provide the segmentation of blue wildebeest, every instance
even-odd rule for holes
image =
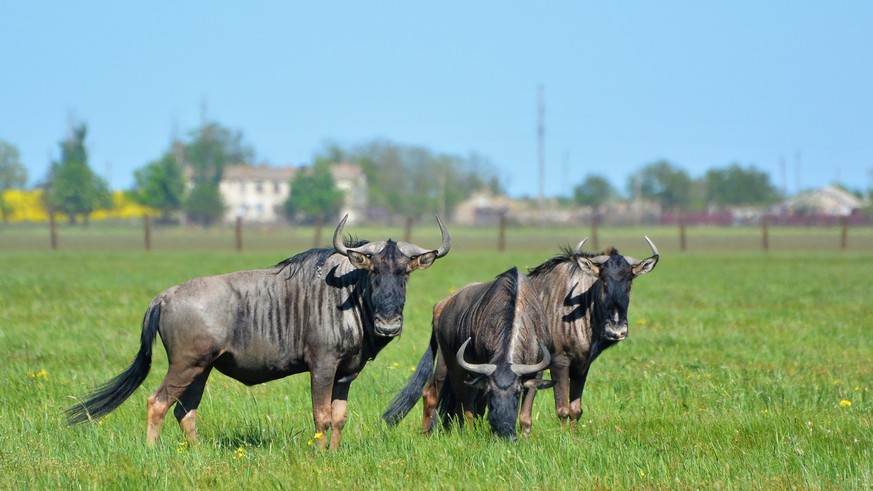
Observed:
[[[599,254],[581,252],[585,241],[581,241],[574,250],[566,250],[561,254],[532,269],[529,273],[531,282],[539,293],[543,308],[548,319],[549,335],[544,337],[552,354],[550,369],[557,415],[563,423],[569,421],[573,427],[582,414],[581,399],[591,363],[606,349],[628,336],[628,313],[632,280],[653,270],[659,259],[659,253],[649,238],[645,237],[653,253],[651,257],[641,260],[621,255],[613,248]],[[521,413],[529,415],[532,410],[534,391],[527,391]]]
[[[489,282],[469,284],[435,305],[433,316],[431,341],[414,374],[383,415],[383,419],[390,425],[396,425],[411,409],[422,395],[424,407],[423,431],[431,432],[438,408],[445,425],[453,418],[463,417],[469,424],[477,416],[484,416],[487,407],[489,425],[495,434],[511,438],[515,437],[519,403],[523,389],[548,388],[552,382],[533,378],[550,364],[550,354],[539,338],[547,334],[546,318],[528,278],[513,268]],[[526,433],[530,430],[531,422],[529,418],[520,422]],[[435,354],[437,359],[435,370],[433,365]]]
[[[333,248],[313,249],[299,254],[270,269],[244,271],[195,279],[168,289],[156,296],[145,314],[139,352],[128,369],[93,392],[86,401],[67,409],[70,424],[106,415],[123,403],[146,378],[151,364],[152,346],[156,333],[160,334],[170,363],[166,376],[147,404],[147,442],[152,446],[158,439],[160,426],[169,408],[175,404],[174,414],[189,441],[196,442],[195,416],[208,376],[213,368],[250,386],[302,372],[310,372],[313,415],[317,434],[331,429],[330,448],[338,448],[347,412],[347,400],[350,384],[367,362],[401,332],[408,277],[412,271],[429,267],[436,259],[448,254],[452,240],[437,216],[443,242],[437,250],[428,250],[407,242],[381,241],[344,244],[342,234],[347,215],[334,232]],[[323,449],[327,444],[326,437],[316,440]]]

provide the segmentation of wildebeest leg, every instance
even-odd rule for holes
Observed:
[[[551,373],[551,377],[555,382],[553,388],[555,401],[556,413],[562,424],[566,424],[570,415],[569,398],[569,366],[564,364],[553,364],[550,369]]]
[[[437,415],[437,407],[439,400],[439,395],[445,381],[447,374],[447,366],[444,361],[441,351],[438,350],[436,367],[432,376],[428,384],[423,391],[423,412],[422,429],[423,433],[430,433],[433,428],[434,421]]]
[[[586,367],[582,374],[572,377],[570,381],[569,394],[570,403],[569,408],[570,412],[569,414],[571,427],[575,428],[577,422],[580,418],[582,414],[581,400],[588,373],[590,367]]]
[[[519,420],[523,436],[530,436],[532,425],[532,409],[537,389],[535,388],[528,388],[525,392],[519,416]]]
[[[191,384],[182,394],[179,398],[174,408],[174,414],[186,436],[187,441],[192,445],[199,443],[196,427],[196,412],[203,395],[206,382],[211,371],[211,365],[195,378]]]
[[[313,415],[315,426],[315,440],[316,446],[320,449],[325,449],[327,446],[327,431],[331,428],[332,414],[332,409],[331,405],[333,392],[333,388],[337,365],[336,362],[327,363],[323,360],[316,365],[310,367],[311,385],[311,394],[313,411]]]
[[[206,367],[198,366],[171,364],[165,377],[154,394],[149,397],[147,405],[147,445],[152,446],[158,441],[160,429],[165,416],[169,409],[182,395],[194,381],[198,377],[203,373]]]
[[[342,431],[347,419],[347,399],[351,381],[347,382],[334,382],[332,393],[331,410],[331,437],[330,450],[337,450],[340,445]]]

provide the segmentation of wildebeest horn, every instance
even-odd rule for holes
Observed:
[[[575,255],[576,254],[580,254],[582,252],[582,248],[585,242],[587,241],[588,237],[587,237],[578,243],[574,250]]]
[[[656,247],[650,239],[646,236],[643,236],[649,245],[651,249],[653,254],[651,257],[655,258],[659,258],[659,253]],[[625,255],[625,259],[633,266],[639,265],[642,261]]]
[[[645,240],[647,241],[650,246],[651,250],[652,248],[653,256],[651,257],[659,257],[659,253],[657,249],[651,240],[646,236],[644,236]]]
[[[348,214],[346,214],[341,221],[335,231],[333,238],[333,244],[336,251],[344,256],[348,256],[348,251],[343,242],[342,237],[342,231],[348,217]]]
[[[540,348],[543,353],[543,358],[540,363],[533,365],[513,364],[511,367],[512,372],[519,376],[529,375],[543,370],[550,365],[551,358],[550,353],[542,341],[539,341]]]
[[[456,358],[460,367],[470,372],[477,373],[487,376],[491,375],[496,369],[496,365],[492,364],[471,364],[466,362],[464,358],[465,351],[467,346],[471,340],[469,336],[459,349],[457,353]]]
[[[436,258],[444,257],[449,251],[451,247],[451,239],[449,233],[440,219],[438,215],[435,215],[441,231],[441,243],[440,247],[436,250]]]

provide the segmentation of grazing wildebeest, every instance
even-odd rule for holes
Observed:
[[[433,329],[430,344],[408,384],[398,395],[382,418],[390,425],[396,425],[411,409],[423,392],[424,415],[423,431],[431,432],[438,406],[445,425],[452,418],[462,417],[469,423],[477,416],[483,416],[487,407],[490,427],[495,434],[514,439],[520,398],[524,387],[534,390],[551,386],[551,382],[533,378],[550,363],[550,355],[540,337],[547,334],[547,322],[536,293],[525,276],[513,268],[489,282],[469,284],[435,305],[432,323]],[[530,418],[520,421],[525,433],[529,432],[531,422]],[[437,358],[436,369],[433,365],[435,352]]]
[[[167,375],[147,403],[147,442],[152,446],[158,439],[160,426],[169,408],[176,403],[174,413],[188,440],[196,443],[195,415],[208,377],[213,368],[250,386],[302,372],[310,371],[312,404],[316,435],[331,428],[330,449],[338,448],[346,418],[348,387],[367,362],[401,332],[408,277],[413,270],[424,269],[449,252],[452,240],[437,216],[443,244],[434,251],[410,243],[389,241],[344,243],[341,235],[348,215],[339,224],[333,236],[334,247],[305,251],[269,269],[245,271],[195,279],[168,289],[156,296],[145,314],[139,352],[127,370],[94,391],[86,401],[67,409],[70,424],[104,416],[124,402],[145,379],[151,365],[152,343],[159,332],[170,362]],[[316,440],[322,449],[328,444],[325,437]]]
[[[532,269],[529,274],[532,283],[539,293],[543,308],[547,316],[550,334],[544,337],[552,354],[550,369],[557,415],[565,424],[568,420],[573,427],[582,414],[581,399],[591,363],[606,349],[628,336],[628,313],[632,280],[652,271],[659,259],[659,253],[649,238],[645,237],[653,253],[651,257],[641,260],[621,255],[613,247],[599,255],[582,252],[585,240],[581,241],[574,250],[566,250],[561,254]],[[527,391],[521,412],[527,415],[531,413],[535,391]]]

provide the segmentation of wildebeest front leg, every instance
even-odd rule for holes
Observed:
[[[571,378],[569,389],[569,398],[570,402],[569,407],[569,412],[570,424],[573,429],[583,413],[581,404],[581,400],[589,369],[590,367],[585,369],[582,373]]]
[[[537,389],[535,388],[529,388],[525,391],[521,409],[519,415],[519,420],[523,436],[530,436],[532,425],[532,409]],[[538,378],[542,377],[541,373]]]
[[[554,364],[550,367],[551,377],[555,382],[553,388],[555,401],[556,413],[562,424],[566,424],[570,416],[569,391],[569,366],[564,364]]]
[[[347,419],[347,399],[351,382],[340,382],[338,381],[333,384],[331,407],[331,435],[330,450],[337,450],[340,445],[342,431]]]
[[[325,449],[328,443],[327,438],[327,432],[331,428],[332,418],[332,401],[334,381],[336,370],[336,365],[335,363],[329,368],[322,365],[311,367],[311,392],[315,430],[315,442],[317,447],[321,449]]]

